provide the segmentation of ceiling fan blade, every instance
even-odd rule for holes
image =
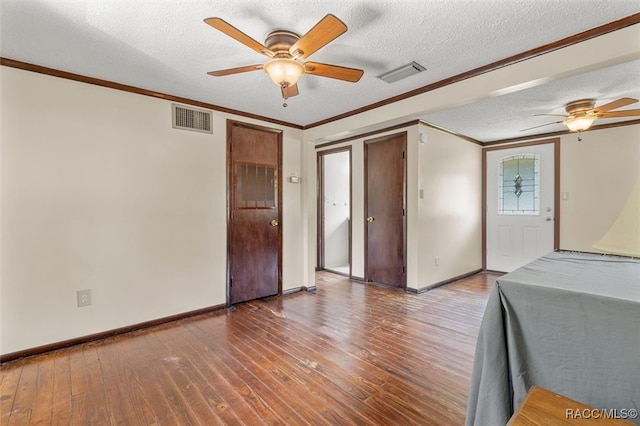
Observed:
[[[304,64],[305,68],[305,73],[319,76],[332,78],[352,82],[357,82],[362,76],[364,72],[363,70],[333,65],[314,62],[307,62]]]
[[[534,116],[554,116],[563,117],[567,118],[569,116],[565,114],[534,114]]]
[[[257,52],[272,58],[275,54],[275,53],[262,44],[220,18],[214,17],[204,19],[204,22],[216,29],[222,32]]]
[[[593,109],[592,110],[595,114],[599,114],[605,112],[622,107],[638,102],[638,99],[628,98],[621,98],[617,100],[600,106]]]
[[[640,109],[636,109],[634,110],[627,110],[607,112],[599,113],[597,114],[598,118],[608,118],[629,117],[633,117],[640,116]]]
[[[520,130],[520,132],[526,131],[534,129],[551,125],[555,124],[559,124],[563,122],[564,121],[555,121],[557,122],[547,123],[545,124],[532,127]]]
[[[248,72],[263,69],[263,64],[255,65],[234,68],[222,70],[212,71],[206,74],[217,77],[223,76],[240,73]]]
[[[293,85],[288,86],[285,88],[281,88],[282,96],[285,100],[294,96],[297,96],[299,93],[297,84],[293,84]]]
[[[290,54],[295,58],[302,59],[309,56],[342,34],[347,31],[347,26],[340,20],[332,14],[328,14],[322,19],[293,45],[289,49]]]

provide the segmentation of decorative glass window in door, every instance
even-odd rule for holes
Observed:
[[[539,215],[540,181],[540,154],[519,154],[501,158],[499,168],[499,206],[498,214]]]
[[[251,163],[236,163],[236,184],[235,209],[275,209],[276,205],[277,183],[276,168],[270,165],[266,165]]]

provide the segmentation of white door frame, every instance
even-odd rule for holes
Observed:
[[[325,156],[335,154],[348,153],[349,175],[349,179],[348,183],[349,189],[349,197],[348,248],[348,273],[344,274],[352,278],[352,230],[353,204],[353,160],[352,145],[319,151],[316,152],[317,175],[317,186],[318,190],[317,199],[317,259],[316,270],[324,270],[326,266],[325,261],[325,251],[326,247],[325,232],[325,191],[324,172],[325,174],[324,164]],[[331,271],[337,273],[341,272]]]
[[[554,229],[554,240],[553,247],[554,251],[559,250],[560,210],[560,138],[554,138],[514,144],[503,144],[484,148],[482,154],[482,197],[483,201],[482,216],[482,266],[483,270],[487,271],[487,195],[487,152],[491,151],[508,149],[547,144],[554,144],[554,202],[553,211],[555,212]]]

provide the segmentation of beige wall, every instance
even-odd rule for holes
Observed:
[[[248,122],[257,122],[214,112],[214,135],[171,129],[171,104],[166,101],[0,66],[2,167],[2,280],[0,288],[0,352],[4,354],[210,306],[226,303],[226,119],[233,118]],[[301,185],[283,183],[283,289],[303,286],[305,269],[301,261]],[[283,174],[300,174],[302,131],[284,128]],[[81,308],[76,307],[76,290],[92,289],[93,305]]]
[[[224,303],[226,298],[226,119],[233,119],[277,128],[272,124],[214,112],[214,135],[174,130],[170,125],[170,102],[0,66],[1,117],[2,238],[0,300],[0,353],[7,353]],[[420,124],[392,132],[408,131],[407,195],[408,211],[408,288],[418,289],[480,268],[480,147]],[[594,251],[591,247],[615,220],[640,172],[640,125],[584,133],[580,143],[575,135],[561,137],[561,190],[570,197],[561,204],[561,248]],[[314,285],[316,238],[316,150],[310,138],[318,132],[284,128],[283,176],[302,175],[302,184],[283,183],[283,290]],[[356,225],[364,221],[363,166],[363,139],[348,142],[353,146],[353,275],[364,277],[364,227]],[[93,306],[76,308],[76,290],[92,289]],[[426,134],[426,143],[419,144],[419,133]]]
[[[479,145],[471,143],[460,138],[422,125],[419,131],[425,135],[425,142],[418,145],[419,160],[418,191],[422,189],[424,194],[423,198],[418,198],[419,194],[412,194],[418,201],[417,257],[418,273],[418,287],[423,288],[480,269],[482,265],[482,220],[481,209],[482,203],[481,160],[482,150]]]
[[[321,149],[330,149],[351,144],[353,159],[352,274],[360,278],[365,277],[364,264],[364,140],[400,132],[407,132],[407,288],[420,289],[481,268],[481,147],[424,125],[412,125],[404,128],[378,134]],[[419,142],[420,132],[427,136],[424,145]],[[437,255],[440,261],[438,267],[433,260]],[[424,193],[424,198],[419,198],[420,188]]]
[[[458,137],[421,125],[395,131],[408,131],[408,234],[407,247],[408,287],[418,289],[470,272],[481,267],[481,148]],[[640,173],[640,125],[635,125],[587,132],[582,134],[580,142],[576,133],[561,137],[561,192],[567,193],[569,199],[561,201],[560,248],[569,250],[596,251],[591,245],[602,237],[617,217]],[[359,277],[364,277],[364,240],[363,227],[356,225],[364,220],[363,168],[363,138],[351,141],[354,156],[353,203],[353,275]],[[419,132],[427,136],[424,144],[419,144]],[[419,198],[420,189],[424,190],[424,198]]]
[[[561,137],[561,174],[560,191],[569,198],[561,201],[560,244],[561,249],[599,252],[591,246],[600,239],[614,222],[626,202],[635,183],[640,177],[640,125],[634,125],[586,132],[581,137],[583,141],[579,141],[576,134]]]

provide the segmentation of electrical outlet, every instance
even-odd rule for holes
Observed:
[[[434,258],[434,262],[435,266],[439,266],[440,259],[439,256],[437,256]]]
[[[81,290],[77,291],[77,306],[80,307],[88,306],[92,304],[91,299],[91,292],[90,288],[85,290]]]

